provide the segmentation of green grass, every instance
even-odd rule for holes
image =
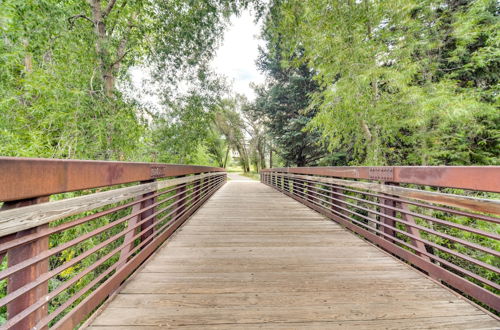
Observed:
[[[242,173],[243,171],[243,169],[239,166],[228,166],[226,169],[227,172],[236,173]]]
[[[242,173],[238,173],[240,174],[247,177],[255,180],[260,181],[260,177],[259,173],[255,172],[250,172],[246,173],[240,172]]]

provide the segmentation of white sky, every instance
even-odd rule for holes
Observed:
[[[253,15],[247,10],[237,17],[231,18],[231,24],[225,31],[223,43],[217,52],[216,56],[212,62],[212,67],[216,73],[225,75],[232,84],[234,93],[246,95],[249,100],[253,100],[255,95],[252,89],[249,85],[251,82],[259,84],[264,82],[264,77],[257,69],[255,61],[258,59],[258,47],[261,42],[258,38],[260,31],[260,24],[255,24]]]
[[[252,14],[247,10],[240,15],[232,17],[231,23],[225,31],[223,42],[211,64],[212,68],[217,74],[225,76],[232,85],[232,92],[245,95],[250,100],[255,99],[255,94],[250,86],[251,82],[259,84],[264,82],[265,78],[258,70],[255,63],[258,57],[258,47],[261,42],[258,38],[260,31],[260,25],[255,24]],[[132,81],[133,90],[127,91],[131,96],[153,110],[161,109],[159,98],[157,95],[144,93],[149,89],[147,80],[151,78],[148,68],[140,66],[129,68]]]

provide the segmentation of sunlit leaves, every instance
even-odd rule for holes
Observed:
[[[298,67],[305,62],[314,73],[321,90],[314,93],[309,108],[319,110],[308,126],[312,130],[319,130],[332,151],[352,146],[354,164],[380,165],[389,164],[448,164],[481,162],[488,165],[499,161],[495,158],[494,125],[481,126],[477,124],[485,115],[496,123],[499,116],[493,105],[498,84],[498,34],[494,29],[499,26],[492,1],[478,0],[468,4],[449,1],[326,1],[276,1],[282,18],[267,27],[280,33],[284,66]],[[458,127],[474,126],[477,132],[457,131]],[[303,50],[304,57],[293,57],[299,49]],[[464,151],[455,157],[448,157],[458,149]],[[478,133],[486,128],[487,133]],[[477,140],[482,140],[479,147]]]

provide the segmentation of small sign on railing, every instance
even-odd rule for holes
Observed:
[[[162,166],[151,166],[151,178],[156,178],[165,177],[166,175],[166,167]]]
[[[369,175],[369,179],[378,180],[389,181],[393,181],[394,179],[394,172],[392,167],[371,167],[368,169]]]

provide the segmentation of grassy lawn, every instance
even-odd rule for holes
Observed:
[[[242,173],[243,171],[243,169],[239,166],[228,166],[226,169],[227,172],[230,172],[234,173],[234,172],[238,173]]]
[[[237,173],[241,175],[258,181],[260,180],[260,176],[258,172],[256,172],[252,171],[248,173],[244,173],[242,168],[239,166],[228,166],[226,169],[227,172],[232,173]]]
[[[260,176],[259,173],[255,172],[250,172],[246,173],[240,172],[242,173],[238,173],[240,174],[247,177],[258,181],[260,180]]]

